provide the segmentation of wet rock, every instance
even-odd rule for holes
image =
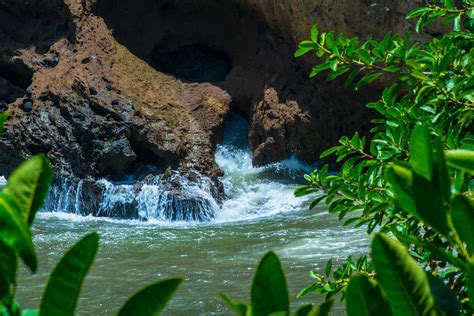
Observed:
[[[30,100],[28,100],[23,102],[21,107],[23,111],[27,112],[31,112],[33,109],[33,102]]]
[[[112,105],[119,105],[119,100],[117,99],[113,99],[111,102]]]
[[[106,89],[109,91],[111,91],[113,87],[113,84],[110,82],[109,81],[106,85]]]
[[[6,102],[2,101],[0,101],[0,112],[3,112],[7,110],[8,108],[8,104]]]
[[[99,148],[99,150],[97,162],[99,171],[104,172],[115,174],[119,173],[124,172],[127,168],[137,157],[130,144],[127,138],[123,138],[114,141],[104,142],[95,146]]]

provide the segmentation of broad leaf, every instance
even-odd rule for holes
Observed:
[[[333,296],[318,306],[313,307],[313,309],[306,315],[309,316],[326,316],[330,315],[331,310],[334,302],[335,300],[335,296]]]
[[[235,313],[239,316],[245,316],[247,313],[247,305],[241,302],[235,301],[229,298],[226,294],[222,293],[219,293],[219,295]]]
[[[473,232],[474,224],[474,206],[470,200],[464,196],[458,195],[453,198],[451,204],[451,213],[453,225],[461,239],[463,241],[466,243],[468,250],[471,254],[474,254],[474,236]]]
[[[431,181],[433,177],[433,162],[431,142],[431,138],[429,134],[429,130],[427,126],[418,126],[414,128],[410,142],[410,163],[414,171],[425,178],[429,181]]]
[[[436,310],[434,298],[430,290],[429,282],[425,273],[413,258],[411,258],[406,249],[397,242],[382,233],[377,233],[374,237],[372,243],[372,253],[373,263],[376,271],[379,284],[389,301],[390,307],[393,315],[400,316],[436,315]]]
[[[309,304],[301,307],[294,313],[294,316],[306,316],[312,311],[314,307],[313,304]]]
[[[470,173],[470,174],[474,174],[474,151],[470,150],[451,150],[446,152],[446,159],[449,165],[453,167]]]
[[[1,300],[10,294],[11,285],[15,282],[18,264],[18,260],[15,252],[2,241],[0,239],[0,300]]]
[[[25,219],[21,217],[21,212],[14,201],[8,196],[2,193],[0,195],[0,240],[2,241],[15,252],[19,254],[24,262],[32,272],[35,272],[37,267],[37,261],[33,243],[32,240],[30,229]]]
[[[264,256],[259,265],[252,284],[251,293],[251,309],[254,316],[264,316],[277,312],[284,312],[289,313],[289,298],[286,281],[282,267],[279,258],[274,252],[270,251]]]
[[[391,315],[390,308],[388,302],[382,293],[377,283],[366,276],[362,275],[357,275],[351,278],[345,293],[346,301],[346,311],[348,316],[368,316]]]
[[[472,309],[473,308],[474,310],[474,262],[471,262],[470,266],[470,270],[468,274],[467,273],[466,281],[467,289],[468,287],[469,301]]]
[[[26,310],[22,311],[21,316],[38,316],[39,314],[39,310],[35,309],[24,309]]]
[[[49,162],[46,156],[41,154],[35,156],[23,163],[13,171],[8,180],[7,185],[4,189],[4,193],[13,199],[21,211],[23,216],[28,222],[31,225],[36,213],[42,205],[48,193],[51,184],[53,173]]]
[[[41,301],[40,310],[40,315],[44,316],[53,315],[59,316],[74,315],[74,313],[81,288],[83,281],[91,266],[98,248],[99,237],[97,233],[91,233],[78,242],[70,249],[66,253],[55,268],[50,277]]]
[[[173,279],[165,280],[146,287],[134,295],[124,304],[119,313],[118,316],[139,315],[145,315],[150,316],[155,315],[159,315],[173,295],[183,280],[179,278],[175,278]]]

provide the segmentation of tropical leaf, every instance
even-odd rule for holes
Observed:
[[[356,275],[351,278],[345,293],[346,301],[346,311],[348,316],[368,316],[391,315],[389,303],[383,295],[378,285],[375,281],[364,275]]]
[[[473,232],[474,222],[474,206],[471,200],[470,200],[464,196],[458,195],[453,198],[451,204],[451,214],[453,225],[461,239],[466,243],[468,250],[471,254],[474,254],[474,236]]]
[[[247,312],[247,305],[241,302],[235,301],[229,298],[226,294],[222,293],[219,293],[219,295],[235,313],[239,316],[246,316]]]
[[[150,316],[159,315],[173,295],[183,280],[180,278],[175,278],[173,279],[165,280],[146,287],[131,297],[124,305],[119,312],[118,316],[142,315]]]
[[[14,251],[2,241],[0,239],[0,300],[1,300],[10,294],[10,290],[11,286],[15,282],[18,264],[18,260],[16,255]]]
[[[252,284],[251,293],[251,305],[252,315],[257,316],[264,316],[278,312],[282,312],[289,313],[289,298],[286,281],[282,267],[279,258],[274,252],[270,251],[264,256],[259,265]]]
[[[16,204],[21,211],[22,215],[25,219],[31,225],[36,213],[42,205],[48,193],[51,184],[53,173],[49,161],[45,155],[40,154],[35,156],[23,163],[17,168],[13,172],[8,179],[7,186],[3,189],[4,194],[10,197]]]
[[[378,232],[374,237],[372,243],[372,254],[373,262],[377,275],[380,286],[388,299],[393,316],[399,316],[437,315],[434,297],[431,292],[428,280],[424,271],[408,253],[404,247],[384,234]]]
[[[21,212],[16,205],[16,204],[8,195],[7,197],[2,191],[0,194],[0,240],[2,241],[15,252],[19,254],[24,262],[32,272],[35,272],[37,267],[37,261],[33,243],[32,241],[30,229],[25,219],[21,216]]]
[[[98,234],[94,232],[86,236],[74,245],[62,258],[55,268],[50,277],[43,295],[40,307],[40,316],[47,316],[52,315],[59,316],[65,316],[74,315],[74,313],[83,281],[91,266],[96,254],[98,247],[99,238]]]
[[[470,150],[451,150],[446,152],[446,159],[449,165],[453,167],[467,172],[474,175],[474,151]]]

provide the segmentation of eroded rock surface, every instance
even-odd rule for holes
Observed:
[[[218,178],[221,172],[214,162],[214,148],[221,136],[223,121],[230,108],[243,114],[250,120],[249,143],[254,153],[254,164],[260,165],[280,160],[293,155],[308,161],[315,161],[321,151],[335,143],[339,136],[365,129],[371,115],[362,105],[371,98],[371,93],[355,94],[343,89],[342,83],[308,79],[309,60],[295,60],[292,56],[298,42],[306,37],[311,25],[316,22],[322,30],[334,30],[350,36],[380,37],[388,30],[403,31],[408,27],[403,15],[417,3],[406,1],[341,1],[179,0],[80,0],[0,0],[0,110],[7,107],[11,113],[4,136],[0,141],[0,173],[7,174],[24,159],[35,153],[47,153],[60,176],[75,179],[94,179],[105,177],[118,180],[144,165],[152,165],[162,173],[166,170],[184,175],[192,182],[197,174],[211,179],[212,194],[219,199],[223,197],[223,190]]]

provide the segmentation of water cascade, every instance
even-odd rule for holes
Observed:
[[[144,166],[144,169],[119,182],[102,179],[93,183],[81,180],[77,182],[63,179],[54,185],[44,208],[45,211],[73,213],[77,215],[129,219],[137,219],[145,221],[230,221],[246,219],[289,211],[300,207],[304,200],[295,198],[292,194],[297,182],[305,172],[311,171],[311,167],[292,159],[263,167],[256,168],[252,167],[252,157],[246,139],[248,124],[244,118],[232,112],[225,123],[225,134],[223,142],[216,149],[216,161],[225,174],[221,179],[225,187],[226,199],[221,205],[215,200],[211,192],[212,181],[208,178],[198,175],[192,181],[176,172],[169,174],[160,173],[152,166]]]

